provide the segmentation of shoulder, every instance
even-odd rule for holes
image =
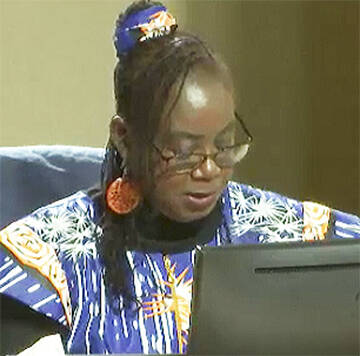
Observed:
[[[313,202],[302,202],[271,191],[261,189],[230,181],[223,194],[223,214],[232,240],[246,239],[250,238],[249,242],[270,242],[316,240],[327,238],[342,238],[347,237],[360,238],[360,220],[357,216],[336,210],[321,204]]]
[[[0,232],[0,292],[30,306],[33,309],[59,322],[70,326],[72,317],[72,309],[69,290],[71,287],[68,282],[74,272],[74,265],[86,257],[96,257],[96,238],[101,232],[95,222],[95,212],[92,200],[83,192],[79,192],[71,196],[41,208],[20,220],[9,225]]]
[[[57,251],[59,255],[68,254],[72,248],[78,245],[85,245],[90,249],[94,248],[96,234],[100,232],[99,228],[96,224],[96,220],[98,219],[93,200],[85,192],[81,191],[75,194],[34,211],[33,213],[17,222],[15,226],[23,225],[30,229],[44,242],[51,245]]]

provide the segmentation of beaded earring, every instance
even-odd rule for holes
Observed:
[[[106,202],[109,209],[115,213],[120,215],[129,213],[137,207],[140,201],[141,196],[138,187],[133,183],[125,178],[119,177],[110,184],[107,189],[106,194]]]

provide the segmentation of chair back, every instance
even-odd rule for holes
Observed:
[[[105,150],[101,148],[97,148],[74,146],[54,145],[47,146],[0,147],[0,229],[12,222],[30,213],[40,207],[67,196],[79,190],[88,188],[100,182],[101,165]]]

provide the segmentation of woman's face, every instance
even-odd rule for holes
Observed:
[[[212,75],[200,69],[195,69],[188,75],[177,103],[171,115],[170,122],[167,127],[162,123],[153,143],[164,152],[171,153],[187,153],[191,152],[209,154],[217,152],[219,148],[229,145],[229,140],[233,134],[234,110],[233,92],[230,85],[224,86],[223,80],[219,80],[219,75]],[[205,217],[212,211],[227,182],[232,174],[233,168],[221,168],[210,158],[204,160],[200,166],[190,172],[180,173],[168,170],[167,163],[155,149],[152,156],[152,164],[154,168],[152,187],[149,199],[151,205],[157,210],[169,218],[181,222],[188,222]]]

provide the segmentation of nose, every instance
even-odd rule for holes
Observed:
[[[195,169],[192,173],[192,178],[197,179],[207,180],[211,180],[215,178],[220,175],[221,171],[221,169],[215,162],[211,157],[207,156],[208,157],[204,157],[204,159],[200,166]]]

